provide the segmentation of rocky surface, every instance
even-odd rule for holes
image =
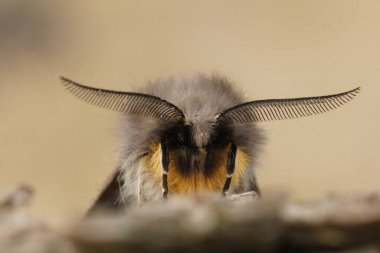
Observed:
[[[380,252],[380,192],[329,197],[312,203],[290,203],[283,197],[277,196],[260,199],[252,192],[223,199],[219,195],[201,194],[184,197],[172,197],[165,201],[149,203],[137,208],[131,208],[122,213],[103,213],[76,223],[63,233],[51,229],[41,220],[30,216],[23,211],[22,205],[30,199],[32,193],[29,187],[21,187],[0,197],[0,252],[30,252],[34,253],[55,252],[69,253],[84,252],[140,252],[259,252]]]

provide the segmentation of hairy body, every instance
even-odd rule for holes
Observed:
[[[199,75],[193,78],[172,79],[148,83],[140,92],[153,95],[164,99],[178,106],[185,114],[187,123],[191,125],[194,145],[199,149],[199,154],[193,155],[193,151],[188,148],[174,148],[169,151],[171,159],[169,164],[168,185],[170,194],[179,194],[200,191],[200,190],[221,191],[227,175],[226,167],[227,161],[228,143],[213,144],[221,138],[234,139],[238,149],[236,159],[236,168],[229,193],[235,193],[258,189],[253,170],[256,155],[263,140],[262,132],[254,125],[244,126],[231,126],[232,130],[220,132],[214,124],[216,114],[230,107],[243,102],[241,94],[236,91],[233,84],[223,77]],[[161,183],[162,173],[160,141],[163,135],[170,133],[175,125],[161,120],[138,116],[124,115],[121,124],[122,138],[123,142],[120,151],[120,158],[117,175],[121,180],[121,189],[119,198],[112,201],[117,205],[133,205],[141,202],[162,198]]]
[[[357,88],[346,92],[326,96],[259,100],[246,102],[230,81],[218,75],[206,75],[200,74],[190,78],[174,78],[147,83],[138,93],[113,91],[93,88],[62,78],[64,84],[70,92],[86,102],[124,113],[121,123],[121,142],[119,160],[116,170],[92,207],[89,212],[102,208],[118,209],[161,198],[171,194],[183,194],[200,191],[220,191],[226,195],[251,191],[259,193],[253,168],[260,148],[263,143],[263,135],[256,125],[256,122],[288,119],[309,116],[336,109],[354,98],[361,88]]]

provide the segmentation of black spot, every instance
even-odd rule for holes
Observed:
[[[213,134],[210,138],[210,141],[208,145],[206,146],[211,147],[220,147],[218,148],[224,147],[228,144],[232,142],[232,130],[230,127],[221,125],[217,125],[215,130]]]
[[[192,136],[192,125],[179,124],[171,128],[164,133],[164,137],[167,141],[169,145],[169,149],[173,150],[185,147],[190,147],[194,145],[194,142]]]

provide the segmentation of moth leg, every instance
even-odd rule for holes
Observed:
[[[138,170],[137,181],[137,200],[138,204],[142,204],[143,200],[142,202],[142,197],[141,182],[141,170],[139,166]]]
[[[235,160],[236,156],[237,148],[235,144],[231,143],[228,154],[227,161],[227,177],[223,188],[223,192],[224,196],[226,196],[231,184],[232,177],[235,169]]]
[[[121,188],[124,183],[122,173],[120,168],[117,168],[104,189],[102,191],[94,203],[87,212],[86,217],[90,216],[97,212],[97,211],[105,209],[117,211],[127,207],[128,203],[124,198],[122,194],[123,194]]]
[[[162,168],[162,194],[163,198],[167,198],[168,192],[168,181],[169,163],[169,159],[168,144],[164,138],[161,142],[161,152],[162,158],[161,156]]]

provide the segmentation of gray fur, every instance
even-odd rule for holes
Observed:
[[[214,126],[216,115],[228,108],[244,102],[241,94],[235,89],[233,84],[225,78],[218,75],[211,75],[199,74],[191,78],[171,78],[167,80],[161,80],[150,82],[138,92],[153,95],[161,98],[177,106],[185,114],[185,122],[193,124],[193,137],[198,147],[206,146],[214,130]],[[161,187],[160,182],[156,182],[147,175],[139,173],[141,164],[140,163],[144,156],[149,150],[150,145],[159,142],[163,132],[169,127],[170,123],[151,118],[144,117],[133,115],[124,115],[121,122],[122,141],[120,151],[119,169],[124,178],[124,183],[122,191],[124,193],[123,200],[130,204],[136,204],[139,200],[146,201],[161,198]],[[245,181],[240,183],[239,187],[232,191],[239,192],[243,192],[249,190],[256,185],[253,171],[253,167],[257,153],[263,141],[263,133],[253,124],[237,124],[232,127],[232,132],[234,143],[251,157],[246,173]]]

